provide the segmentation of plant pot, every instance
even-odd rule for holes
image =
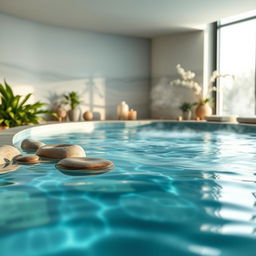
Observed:
[[[182,113],[182,119],[185,120],[191,120],[191,110],[187,111]]]
[[[0,126],[0,130],[10,129],[9,128],[8,126]]]
[[[81,112],[82,111],[78,108],[71,110],[68,111],[68,116],[70,121],[72,121],[76,122],[80,120]]]
[[[204,103],[206,104],[199,104],[196,109],[195,111],[196,117],[197,119],[201,120],[205,120],[205,116],[209,116],[212,115],[212,109],[208,103]]]
[[[127,120],[128,118],[129,110],[129,106],[125,103],[127,102],[123,101],[119,104],[118,103],[117,109],[117,113],[119,121],[120,120]]]

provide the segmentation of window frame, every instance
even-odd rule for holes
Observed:
[[[220,34],[221,28],[225,27],[230,26],[241,23],[256,19],[256,15],[252,15],[254,16],[244,18],[221,24],[221,21],[216,22],[216,29],[215,33],[216,33],[215,47],[215,52],[216,70],[220,70],[220,46],[221,38]],[[222,115],[222,99],[220,87],[220,83],[219,79],[216,83],[217,91],[215,92],[214,93],[213,97],[215,101],[215,106],[217,116],[218,115]],[[255,42],[255,74],[254,83],[255,93],[254,97],[255,103],[254,113],[256,116],[256,39]]]

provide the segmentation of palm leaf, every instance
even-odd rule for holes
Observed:
[[[25,96],[25,97],[21,102],[19,106],[20,106],[20,107],[24,105],[31,96],[32,95],[30,92],[29,94]]]
[[[5,84],[6,91],[8,94],[11,100],[12,98],[13,100],[14,96],[13,92],[11,88],[6,81],[7,80],[4,80],[4,84]]]
[[[33,123],[34,124],[38,123],[42,118],[39,114],[49,114],[53,115],[53,113],[47,110],[41,108],[47,104],[41,102],[37,102],[33,104],[26,104],[28,100],[32,94],[27,94],[21,102],[21,95],[14,95],[13,91],[10,85],[4,80],[4,84],[0,84],[0,96],[1,100],[0,107],[0,125],[5,125],[11,127],[20,125]]]

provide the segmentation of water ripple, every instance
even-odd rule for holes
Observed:
[[[57,143],[70,142],[82,145],[86,150],[88,156],[106,158],[114,162],[116,167],[112,171],[98,176],[78,177],[66,176],[54,168],[54,163],[43,163],[33,166],[22,166],[17,170],[0,176],[0,236],[1,256],[46,256],[90,255],[88,256],[143,255],[153,256],[158,255],[193,256],[197,255],[212,256],[254,256],[256,248],[256,138],[255,134],[234,133],[229,131],[200,131],[193,129],[187,129],[172,131],[166,126],[155,129],[153,125],[137,128],[122,128],[96,129],[91,133],[81,134],[69,134],[51,137],[42,136],[33,138],[42,140],[46,143]]]

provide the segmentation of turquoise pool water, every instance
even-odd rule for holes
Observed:
[[[213,126],[159,124],[154,124],[127,128],[111,126],[96,129],[86,133],[71,133],[49,136],[45,133],[34,137],[46,143],[72,143],[82,145],[86,150],[87,156],[105,158],[115,162],[115,168],[110,172],[96,176],[73,177],[65,175],[55,168],[52,162],[30,166],[22,166],[14,172],[0,176],[0,256],[94,256],[137,255],[158,256],[227,255],[234,256],[239,255],[256,256],[256,134],[253,130],[235,132]]]

